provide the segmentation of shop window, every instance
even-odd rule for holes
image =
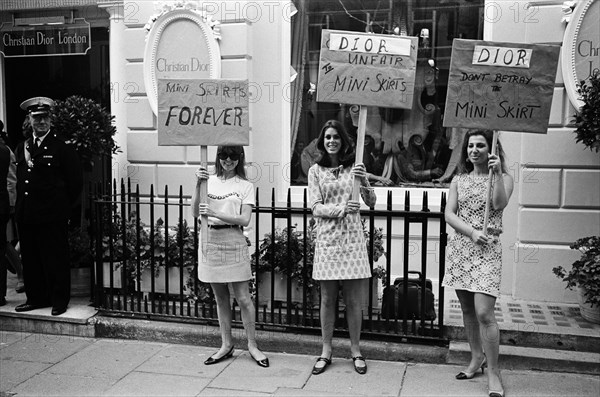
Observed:
[[[364,162],[374,185],[399,186],[446,187],[453,173],[453,151],[459,144],[461,132],[442,125],[452,44],[454,38],[483,39],[484,0],[410,0],[406,1],[370,0],[295,0],[297,7],[302,15],[293,21],[292,48],[292,60],[305,63],[293,65],[301,74],[301,89],[293,102],[292,114],[300,115],[292,124],[292,140],[291,175],[292,185],[306,185],[308,169],[314,163],[317,155],[315,141],[323,124],[330,119],[337,119],[344,124],[351,135],[356,136],[359,106],[350,104],[317,103],[315,91],[317,80],[321,33],[325,29],[419,36],[419,45],[414,100],[411,110],[368,107]]]

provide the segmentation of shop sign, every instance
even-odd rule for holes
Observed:
[[[444,127],[478,128],[509,131],[543,133],[547,132],[556,76],[560,46],[556,45],[541,45],[517,43],[504,43],[475,40],[454,39],[453,44],[444,117]]]
[[[163,14],[153,22],[147,37],[144,59],[144,80],[150,106],[155,114],[158,115],[157,107],[158,81],[162,79],[166,80],[219,78],[221,61],[219,45],[207,18],[201,14],[192,10],[178,9]]]
[[[158,79],[158,145],[163,146],[175,145],[190,146],[204,145],[208,146],[231,145],[249,145],[249,93],[247,80],[217,79]]]
[[[0,28],[1,41],[0,42],[0,52],[6,57],[48,56],[59,55],[84,55],[91,48],[91,43],[90,24],[83,19],[75,19],[73,23],[65,24],[49,25],[15,26],[11,23],[4,23]]]
[[[600,0],[586,0],[578,3],[571,17],[565,33],[562,45],[563,49],[561,62],[565,87],[569,98],[574,107],[578,109],[583,105],[577,92],[577,84],[593,75],[600,72]]]
[[[416,72],[418,38],[414,37],[374,34],[349,31],[323,30],[322,34],[317,91],[317,101],[409,109],[412,107]]]

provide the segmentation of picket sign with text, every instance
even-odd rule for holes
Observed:
[[[547,133],[560,49],[560,45],[550,45],[515,43],[505,43],[476,40],[454,39],[453,44],[443,125],[447,127],[490,129],[494,130],[493,144],[491,153],[495,155],[498,130],[521,132]],[[490,169],[487,185],[486,202],[483,233],[487,234],[489,215],[490,197],[493,173]]]
[[[363,163],[363,155],[368,105],[408,109],[412,108],[416,73],[418,37],[388,35],[324,29],[322,33],[317,90],[317,102],[324,102],[360,105],[356,147],[356,156],[355,163]],[[359,197],[360,181],[355,177],[353,197],[356,201]]]
[[[158,141],[159,146],[200,146],[201,165],[206,167],[207,161],[207,146],[234,145],[249,145],[249,93],[247,80],[217,79],[159,79],[157,86],[158,99],[157,103]],[[198,193],[202,203],[207,201],[207,182],[201,182]],[[201,232],[201,237],[207,235],[208,218],[202,215]],[[204,256],[206,247],[201,243],[201,249]]]

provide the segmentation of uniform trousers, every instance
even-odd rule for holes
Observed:
[[[51,306],[55,308],[67,308],[70,298],[70,267],[67,222],[56,221],[51,223],[43,223],[33,224],[19,223],[19,233],[24,280],[28,305]]]

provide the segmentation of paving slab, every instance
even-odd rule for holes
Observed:
[[[108,396],[196,396],[207,386],[210,381],[208,378],[203,378],[165,374],[137,372],[131,372],[103,393]]]
[[[260,397],[273,396],[273,394],[241,390],[227,389],[215,388],[207,387],[197,396],[202,397],[230,397],[234,396],[239,397]]]
[[[479,397],[487,395],[487,377],[479,375],[469,380],[456,380],[455,375],[465,368],[462,366],[436,365],[424,364],[408,364],[402,387],[401,397],[418,396],[479,396]]]
[[[12,344],[13,343],[21,341],[28,337],[30,333],[15,332],[9,331],[0,331],[0,349],[4,348]]]
[[[53,364],[45,363],[29,362],[17,360],[0,360],[0,392],[6,392],[11,390],[21,383],[42,372],[51,366]]]
[[[349,393],[345,393],[323,392],[324,391],[315,392],[314,390],[310,390],[290,388],[278,388],[276,392],[271,395],[277,397],[312,397],[316,396],[325,397],[340,397],[347,396]]]
[[[46,363],[57,363],[93,344],[94,340],[85,338],[45,334],[31,334],[26,337],[18,341],[11,344],[0,350],[0,359],[5,360],[17,359],[23,361],[30,361]]]
[[[210,387],[214,388],[251,391],[251,392],[274,393],[279,387],[300,388],[306,383],[312,369],[313,361],[312,357],[299,355],[287,354],[266,353],[270,362],[270,368],[263,368],[257,365],[246,350],[238,356],[210,383]]]
[[[406,366],[404,362],[392,362],[373,360],[367,359],[368,370],[365,375],[360,375],[354,370],[353,361],[349,358],[336,358],[334,357],[331,364],[324,373],[316,376],[311,376],[303,389],[317,394],[321,392],[332,393],[340,393],[346,395],[391,396],[395,396],[399,395]],[[309,366],[312,370],[314,359]]]
[[[533,371],[502,371],[502,376],[503,382],[507,396],[516,397],[559,396],[569,397],[592,396],[600,396],[600,377],[592,375],[569,374],[563,373],[549,373]]]
[[[33,377],[17,386],[10,391],[9,395],[14,394],[18,396],[59,396],[63,397],[70,396],[98,396],[103,394],[106,389],[110,387],[112,383],[104,379],[76,376],[59,375],[47,373],[43,373]]]
[[[165,344],[146,342],[127,341],[119,340],[99,340],[86,348],[62,361],[48,370],[52,373],[59,375],[76,375],[97,378],[107,378],[116,381],[122,378],[142,364],[159,351],[165,348]]]
[[[219,365],[205,365],[202,363],[216,351],[214,347],[202,347],[178,345],[169,345],[139,366],[136,370],[140,372],[145,372],[189,376],[213,378],[217,376],[232,360],[226,360]]]

